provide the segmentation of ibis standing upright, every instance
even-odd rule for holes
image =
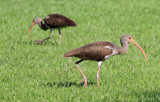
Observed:
[[[29,38],[29,33],[32,27],[36,24],[38,24],[41,29],[46,30],[50,29],[50,33],[49,37],[48,37],[44,39],[38,40],[37,43],[42,43],[46,40],[51,38],[52,36],[51,34],[53,29],[57,29],[59,32],[59,45],[61,45],[61,33],[60,29],[63,28],[71,26],[76,26],[76,23],[72,20],[62,15],[58,14],[50,14],[46,16],[45,15],[44,22],[45,23],[43,23],[41,18],[39,17],[34,18],[32,23],[29,29],[28,30],[27,35]]]
[[[78,65],[81,62],[85,60],[89,60],[96,61],[98,62],[97,77],[97,85],[99,88],[99,70],[102,63],[102,61],[104,61],[110,57],[114,55],[122,54],[126,52],[127,52],[128,48],[128,43],[131,43],[135,45],[143,54],[145,58],[145,59],[147,63],[147,59],[145,54],[141,47],[136,43],[130,35],[123,35],[120,39],[121,46],[122,46],[121,48],[110,42],[104,41],[96,42],[88,44],[79,48],[77,48],[68,52],[64,54],[64,57],[77,57],[81,59],[82,60],[77,61],[75,64],[78,69],[83,77],[82,81],[80,82],[84,81],[84,87],[88,86],[87,85],[87,79],[86,77],[81,70]]]

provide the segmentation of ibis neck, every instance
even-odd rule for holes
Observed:
[[[123,46],[119,49],[119,53],[122,54],[128,51],[128,42],[124,41],[126,42],[121,41],[121,46]]]
[[[38,24],[41,29],[45,30],[49,29],[42,21],[39,23]]]

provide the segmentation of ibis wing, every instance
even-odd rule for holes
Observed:
[[[87,60],[91,60],[100,61],[105,60],[105,56],[110,55],[112,54],[112,50],[113,49],[109,48],[109,45],[111,47],[113,47],[113,44],[109,42],[103,41],[99,42],[97,42],[88,44],[79,48],[72,50],[64,54],[65,57],[77,57],[81,59]],[[107,46],[108,46],[108,47],[108,48],[104,47]]]
[[[48,26],[51,28],[56,28],[70,26],[76,26],[75,22],[72,20],[62,15],[56,14],[49,14],[51,15],[47,15],[44,19],[44,21],[47,25]]]

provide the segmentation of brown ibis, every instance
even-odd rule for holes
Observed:
[[[51,34],[53,29],[57,29],[59,32],[59,45],[61,45],[61,33],[60,29],[63,28],[71,26],[76,26],[76,23],[72,20],[62,15],[58,14],[50,14],[44,17],[44,23],[43,23],[41,18],[39,17],[34,18],[32,23],[29,29],[28,30],[27,35],[29,38],[29,33],[32,27],[36,24],[38,24],[41,29],[46,30],[50,29],[50,33],[49,37],[48,37],[44,39],[38,40],[37,43],[42,43],[46,40],[51,38],[52,36]]]
[[[130,35],[124,35],[120,38],[120,42],[122,47],[119,47],[114,44],[110,42],[105,41],[101,41],[88,44],[79,48],[74,49],[64,54],[64,57],[77,57],[81,59],[82,60],[77,61],[75,64],[78,69],[83,77],[82,81],[81,82],[85,81],[84,82],[84,87],[88,86],[87,85],[87,79],[85,75],[84,75],[82,71],[79,67],[78,64],[83,61],[85,60],[89,60],[96,61],[98,62],[97,77],[97,85],[99,88],[99,70],[102,63],[102,61],[104,61],[110,57],[114,55],[122,54],[126,52],[127,52],[128,48],[128,43],[131,43],[137,47],[143,54],[145,58],[145,59],[147,63],[147,59],[145,54],[141,47],[136,43]]]

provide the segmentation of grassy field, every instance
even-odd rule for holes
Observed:
[[[35,101],[40,102],[80,102],[84,101],[88,102],[90,101],[94,102],[117,101],[144,101],[142,102],[160,101],[160,25],[160,0],[73,0],[29,0],[0,0],[0,57],[0,101],[33,102]],[[148,59],[147,64],[142,54],[134,45],[130,44],[129,50],[126,54],[115,56],[103,62],[100,71],[100,88],[97,88],[96,83],[97,62],[91,61],[85,61],[79,65],[86,76],[88,80],[88,87],[84,88],[80,81],[82,77],[76,68],[74,63],[80,59],[76,58],[73,58],[71,63],[68,67],[68,58],[63,58],[64,53],[70,50],[95,41],[109,41],[119,46],[120,46],[119,38],[124,34],[130,34],[141,46],[145,52]],[[42,18],[48,14],[52,14],[57,13],[62,14],[76,21],[78,27],[73,27],[62,29],[62,45],[58,46],[58,31],[53,31],[54,38],[46,41],[44,45],[38,45],[34,43],[35,41],[49,36],[49,31],[43,31],[37,26],[33,27],[30,33],[30,40],[27,39],[27,31],[34,17],[38,16]]]

